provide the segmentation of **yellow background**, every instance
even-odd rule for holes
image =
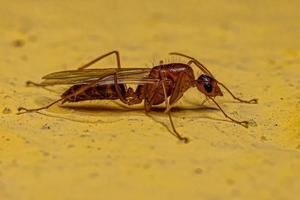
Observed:
[[[300,22],[299,1],[240,1],[236,0],[184,1],[114,1],[39,1],[35,0],[21,1],[2,1],[0,9],[0,186],[0,199],[203,199],[298,199],[300,194],[300,116],[299,112],[300,54]],[[17,107],[22,106],[32,108],[42,106],[56,99],[60,95],[39,88],[25,87],[25,80],[39,81],[41,76],[51,72],[72,69],[102,54],[115,49],[120,51],[122,65],[129,67],[150,67],[162,61],[179,61],[176,57],[171,58],[166,54],[171,51],[179,51],[198,58],[222,81],[238,95],[247,99],[254,97],[259,98],[259,105],[236,104],[228,95],[216,99],[228,113],[237,119],[250,120],[252,125],[247,129],[225,121],[223,115],[210,103],[198,106],[205,97],[192,88],[178,104],[178,110],[173,113],[175,125],[180,133],[190,138],[191,142],[187,145],[179,142],[169,132],[170,125],[167,116],[161,112],[152,112],[150,117],[145,115],[141,106],[128,109],[117,102],[88,102],[65,108],[56,106],[40,114],[16,115]],[[115,67],[113,57],[98,63],[95,67]]]

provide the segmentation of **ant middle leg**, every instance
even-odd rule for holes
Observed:
[[[142,102],[142,99],[139,98],[136,90],[135,92],[130,86],[127,90],[126,84],[125,86],[125,90],[127,91],[122,91],[122,90],[119,84],[118,85],[117,73],[115,73],[114,76],[114,83],[115,89],[119,98],[124,104],[129,105],[138,104]],[[123,93],[125,92],[126,94]]]
[[[117,74],[118,73],[114,73],[114,85],[118,96],[122,103],[123,102],[125,104],[127,104],[127,101],[125,96],[124,95],[123,93],[122,95],[122,91],[118,83]]]
[[[114,54],[116,55],[117,67],[119,69],[121,68],[120,57],[119,52],[115,50],[116,51],[112,51],[100,56],[89,62],[79,67],[78,70],[81,70],[87,68],[100,60],[110,55]]]

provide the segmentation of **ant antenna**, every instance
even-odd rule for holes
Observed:
[[[230,88],[228,88],[222,83],[218,81],[216,82],[221,85],[232,97],[234,99],[242,103],[256,104],[258,103],[258,99],[256,98],[248,100],[244,100],[235,96],[229,89]]]
[[[198,67],[205,73],[206,73],[212,77],[214,78],[214,76],[212,74],[204,65],[194,58],[184,54],[176,52],[172,52],[168,53],[171,55],[175,55],[184,57],[189,59]]]

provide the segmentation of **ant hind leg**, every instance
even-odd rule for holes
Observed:
[[[114,54],[116,55],[117,67],[119,69],[121,68],[120,57],[119,52],[117,51],[112,51],[107,53],[103,55],[102,55],[91,61],[79,67],[78,70],[82,70],[89,67],[90,66],[102,59],[110,55]]]
[[[28,80],[30,81],[27,81],[25,82],[26,86],[30,86],[41,87],[47,87],[43,84],[38,83]]]
[[[45,106],[39,108],[33,109],[28,109],[24,107],[19,107],[18,110],[18,114],[17,112],[18,116],[20,114],[22,114],[30,112],[37,112],[41,110],[47,109],[54,105],[55,104],[63,100],[64,100],[64,98],[60,98],[62,99],[59,99]]]

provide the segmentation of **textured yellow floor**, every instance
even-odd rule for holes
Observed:
[[[300,50],[299,1],[196,1],[120,1],[55,1],[1,1],[0,14],[0,56],[0,199],[129,199],[298,199],[300,194],[300,91]],[[203,107],[199,106],[204,97],[194,89],[190,90],[180,102],[174,116],[176,126],[180,132],[192,140],[186,145],[179,142],[170,134],[168,118],[161,112],[156,111],[147,117],[139,106],[129,110],[117,103],[105,102],[89,102],[74,105],[79,109],[55,106],[42,114],[15,115],[17,106],[38,107],[58,98],[58,94],[38,88],[25,87],[25,80],[39,81],[42,75],[59,70],[73,69],[95,57],[114,49],[121,51],[122,65],[130,67],[150,67],[161,59],[167,61],[179,60],[166,56],[169,51],[183,52],[201,60],[216,76],[240,96],[246,98],[259,97],[259,105],[237,104],[227,95],[217,100],[230,115],[238,119],[251,120],[251,125],[248,129],[220,120],[225,119],[220,112],[211,108],[214,104],[208,103]],[[115,66],[113,58],[97,64],[97,68]]]

